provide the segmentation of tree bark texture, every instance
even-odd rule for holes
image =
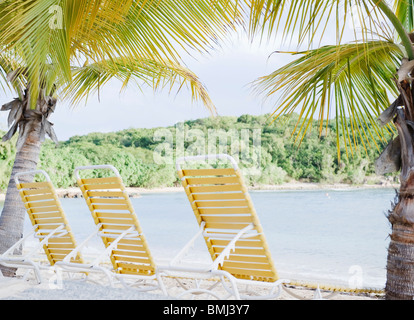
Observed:
[[[15,184],[14,178],[17,173],[27,171],[36,170],[39,159],[40,149],[46,133],[57,143],[57,140],[51,123],[47,120],[54,111],[57,100],[49,96],[39,96],[35,110],[28,107],[28,97],[26,89],[25,99],[21,100],[17,99],[3,106],[2,111],[9,111],[9,124],[11,127],[9,131],[3,138],[3,140],[10,139],[18,129],[17,151],[12,171],[7,190],[3,209],[0,216],[0,254],[7,250],[23,236],[24,219],[26,215],[25,208]],[[15,268],[8,268],[0,265],[0,270],[4,276],[15,276]],[[23,175],[20,180],[23,182],[30,182],[33,177]],[[16,252],[16,254],[22,253],[20,247],[20,252]]]
[[[396,111],[396,116],[394,122],[397,128],[399,134],[401,158],[400,190],[396,198],[396,203],[390,211],[388,217],[392,227],[392,232],[390,236],[390,242],[388,250],[387,265],[387,279],[385,291],[387,300],[412,300],[414,297],[414,151],[413,139],[414,127],[414,111],[413,96],[411,88],[411,84],[407,81],[402,81],[399,85],[400,92],[402,97],[402,105]]]

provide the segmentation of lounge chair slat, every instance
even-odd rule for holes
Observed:
[[[225,268],[225,270],[229,272],[235,276],[236,277],[245,276],[252,277],[260,281],[266,281],[266,277],[268,281],[274,281],[278,279],[274,277],[274,272],[270,271],[254,270],[243,269],[235,268]]]
[[[60,211],[59,207],[55,205],[55,206],[48,207],[34,208],[29,208],[27,209],[31,212],[29,213],[41,213],[54,212],[58,212]]]
[[[206,224],[206,228],[209,229],[242,229],[248,226],[250,224],[248,223],[221,223],[211,222],[207,222]]]
[[[235,175],[235,170],[232,168],[229,168],[225,169],[188,169],[183,170],[183,175],[186,176],[211,176],[230,175]]]
[[[56,211],[54,212],[50,212],[42,213],[44,212],[38,213],[31,214],[34,219],[36,219],[53,218],[60,217],[60,212]]]
[[[95,212],[97,217],[100,218],[111,218],[115,219],[122,218],[126,219],[127,218],[131,218],[131,214],[129,213],[110,212]]]
[[[198,209],[198,210],[201,215],[210,214],[246,214],[251,213],[251,209],[247,207],[242,207],[238,208],[206,208]]]
[[[237,192],[239,193],[214,193],[196,194],[192,194],[193,199],[196,200],[244,200],[245,198],[244,194],[241,192]]]
[[[37,189],[50,189],[51,187],[51,183],[49,182],[33,182],[31,183],[20,183],[19,185],[20,189],[32,189],[30,188]]]
[[[48,201],[39,201],[33,202],[31,201],[27,202],[28,207],[33,208],[41,207],[45,207],[56,206],[56,201],[52,200]]]
[[[89,199],[92,199],[92,197],[100,197],[121,198],[125,198],[125,193],[121,191],[100,191],[89,190],[87,193]]]
[[[47,193],[49,194],[33,195],[26,195],[25,197],[28,202],[38,201],[45,200],[55,200],[52,193]]]
[[[90,202],[93,204],[125,204],[125,199],[123,198],[118,199],[114,198],[90,198]]]
[[[234,261],[241,262],[239,261],[258,263],[268,263],[269,261],[267,257],[265,256],[259,256],[241,255],[234,255],[234,254],[229,257],[229,258],[224,260],[224,262],[230,261]]]
[[[246,216],[235,216],[233,219],[233,216],[212,215],[201,215],[202,219],[208,223],[214,223],[212,222],[221,223],[226,223],[224,222],[231,223],[249,223],[253,222],[253,218],[250,215]]]
[[[257,240],[239,240],[236,242],[236,246],[239,247],[258,247],[262,248],[262,242]],[[213,246],[227,246],[230,241],[231,240],[213,239],[212,238],[211,242]]]
[[[64,223],[64,219],[61,217],[50,217],[46,218],[39,218],[35,219],[37,224],[39,225],[44,224],[52,224],[50,223],[60,224]]]
[[[43,188],[41,189],[37,189],[21,190],[22,194],[26,196],[35,195],[46,195],[44,194],[52,195],[53,191],[49,188]]]
[[[186,178],[186,181],[188,185],[200,185],[209,184],[218,185],[233,184],[237,184],[238,182],[238,178],[236,177],[211,177],[207,178]]]
[[[108,204],[92,204],[92,207],[96,210],[113,210],[111,211],[118,210],[124,210],[122,211],[128,210],[128,211],[130,210],[128,206],[125,204],[116,204],[112,205]]]
[[[254,270],[271,271],[269,263],[254,263],[250,261],[248,262],[242,262],[230,261],[226,261],[223,265],[227,268],[239,268],[243,269]]]
[[[239,191],[243,191],[242,187],[239,185],[236,184],[232,185],[226,185],[206,186],[190,186],[188,187],[191,193],[213,193],[222,192]]]
[[[234,201],[228,201],[225,200],[221,201],[197,201],[196,204],[198,208],[202,208],[215,207],[219,208],[232,207],[246,207],[248,206],[248,202],[246,200]]]
[[[102,218],[103,217],[99,218],[99,220],[101,223],[108,224],[128,224],[130,226],[133,222],[134,221],[130,217],[126,219],[120,219],[106,218]]]
[[[122,191],[123,186],[119,183],[112,183],[110,184],[94,184],[82,185],[82,187],[86,190],[97,190],[114,189],[121,189]]]
[[[234,252],[232,252],[232,254],[239,255],[245,255],[260,256],[264,256],[266,255],[266,251],[262,248],[244,248],[236,247]],[[219,247],[215,247],[215,252],[219,254],[220,253],[223,251],[223,248]]]
[[[82,184],[86,185],[103,184],[119,183],[121,182],[119,178],[117,177],[109,177],[105,178],[93,178],[81,179]]]
[[[139,257],[146,261],[147,261],[148,264],[149,259],[143,247],[142,246],[131,250],[120,250],[122,249],[118,247],[117,249],[112,251],[113,254],[117,256],[124,256],[135,257]],[[137,250],[139,249],[143,250],[141,251]]]
[[[130,261],[121,261],[117,263],[118,265],[118,267],[129,269],[148,270],[154,270],[154,268],[150,265],[146,264],[142,264],[138,262],[134,263],[133,261],[129,262]]]

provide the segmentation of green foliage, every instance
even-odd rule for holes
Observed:
[[[16,151],[15,144],[16,146],[17,135],[10,140],[10,141],[6,142],[0,141],[0,192],[5,192],[8,184],[11,173],[14,160],[14,156]],[[2,137],[5,133],[0,130],[0,134]]]
[[[157,163],[154,159],[154,151],[161,147],[167,140],[155,138],[155,132],[162,129],[170,133],[172,154],[176,155],[182,147],[187,154],[208,153],[210,142],[214,148],[213,152],[226,152],[240,158],[240,168],[249,169],[252,161],[243,161],[240,150],[245,151],[255,159],[259,174],[247,175],[246,180],[249,184],[281,184],[290,180],[327,183],[348,183],[359,184],[369,181],[373,184],[374,162],[386,142],[376,141],[378,149],[373,142],[366,150],[362,147],[357,150],[347,150],[341,145],[340,151],[341,161],[338,160],[335,119],[330,120],[321,137],[318,130],[309,131],[302,141],[295,141],[295,137],[292,133],[298,117],[294,114],[288,122],[281,118],[276,122],[270,123],[268,115],[257,116],[243,115],[239,117],[221,117],[200,119],[179,124],[166,128],[140,129],[130,129],[109,133],[92,133],[82,136],[75,136],[63,142],[57,147],[48,139],[42,146],[39,167],[47,171],[56,187],[62,188],[77,186],[73,173],[75,167],[79,166],[101,164],[113,164],[118,170],[127,186],[149,188],[175,186],[179,183],[176,173],[173,159],[168,163]],[[15,152],[15,141],[8,143],[0,143],[0,187],[3,191],[7,187]],[[254,139],[252,133],[255,129],[260,134],[260,156],[252,152]],[[246,140],[241,139],[243,130],[249,134]],[[180,147],[178,136],[186,137]],[[98,173],[90,172],[90,177],[97,177]],[[320,123],[315,121],[315,128]],[[339,141],[343,141],[341,133]]]

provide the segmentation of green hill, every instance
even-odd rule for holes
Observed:
[[[324,134],[320,137],[316,129],[309,132],[303,139],[300,145],[291,134],[298,116],[294,115],[288,122],[281,120],[270,123],[267,115],[259,116],[244,115],[239,117],[224,117],[208,118],[189,121],[165,128],[139,129],[130,129],[108,133],[92,133],[82,136],[73,136],[69,140],[60,142],[58,148],[48,139],[42,146],[39,167],[49,173],[55,186],[61,188],[75,186],[75,180],[72,174],[75,166],[98,164],[111,164],[118,168],[127,186],[148,188],[173,186],[178,183],[173,162],[176,155],[182,156],[182,149],[188,154],[206,153],[215,148],[212,152],[222,151],[241,157],[241,168],[257,167],[259,174],[247,175],[248,183],[252,185],[263,184],[280,184],[292,180],[309,182],[358,184],[365,183],[375,183],[373,164],[380,152],[373,144],[366,151],[362,146],[351,154],[341,145],[341,162],[338,161],[334,120],[330,121]],[[15,139],[11,142],[0,142],[0,188],[3,192],[7,186],[15,151]],[[377,141],[378,146],[382,149],[386,141]],[[243,160],[243,154],[250,157]],[[319,122],[312,126],[318,128]],[[341,144],[344,139],[339,135]]]

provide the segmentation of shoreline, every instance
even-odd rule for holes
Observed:
[[[289,182],[278,185],[263,185],[249,186],[248,191],[290,191],[335,190],[349,190],[372,189],[383,189],[388,188],[399,189],[400,185],[387,181],[376,184],[364,184],[358,185],[338,183],[336,184],[312,183],[306,182]],[[159,187],[155,188],[127,187],[126,190],[131,198],[139,198],[141,194],[156,193],[179,192],[183,192],[182,186],[176,187]],[[82,197],[81,191],[76,187],[72,187],[68,188],[57,188],[56,191],[59,198],[77,198]],[[0,201],[5,201],[5,193],[0,193]]]

